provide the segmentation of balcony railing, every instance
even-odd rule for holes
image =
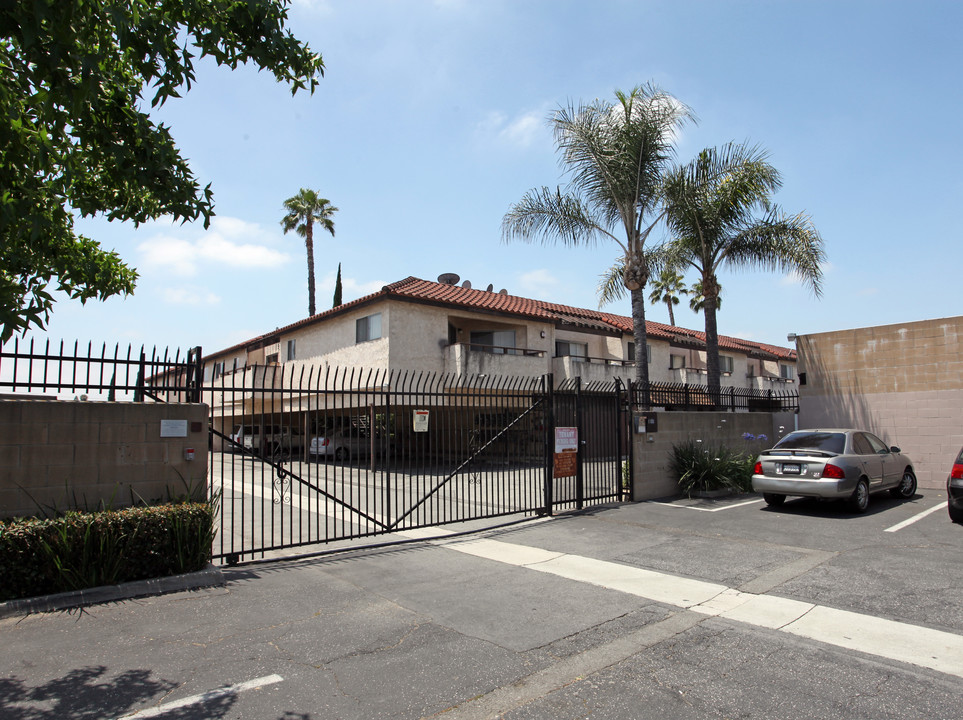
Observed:
[[[473,352],[481,352],[490,354],[535,357],[544,357],[546,351],[527,348],[522,348],[482,344],[464,343],[455,343],[455,345],[460,345]]]

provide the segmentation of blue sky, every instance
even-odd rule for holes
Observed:
[[[49,329],[49,337],[179,347],[200,345],[211,352],[307,316],[306,266],[303,240],[281,232],[282,202],[303,187],[314,188],[338,207],[335,237],[317,235],[318,309],[330,308],[337,264],[342,263],[345,301],[411,275],[427,279],[452,271],[478,286],[583,307],[597,307],[597,278],[618,256],[615,244],[571,251],[565,247],[501,243],[501,217],[529,188],[563,182],[547,117],[561,104],[614,97],[614,91],[653,81],[693,108],[700,122],[682,132],[677,159],[687,161],[702,148],[745,140],[766,147],[785,184],[775,198],[786,211],[809,213],[824,240],[828,257],[822,299],[782,275],[751,271],[724,273],[720,333],[786,346],[787,332],[802,334],[963,314],[963,295],[959,290],[960,129],[963,5],[955,2],[708,1],[410,0],[300,0],[291,7],[290,28],[324,57],[327,70],[316,94],[293,96],[267,73],[202,66],[192,91],[155,113],[171,130],[200,181],[213,184],[217,216],[211,228],[155,222],[140,228],[97,220],[79,221],[79,229],[117,251],[142,274],[135,296],[98,303],[57,303]],[[703,320],[684,304],[677,307],[676,324],[702,330]],[[647,319],[668,322],[665,306],[647,307]],[[605,308],[629,316],[628,300]]]

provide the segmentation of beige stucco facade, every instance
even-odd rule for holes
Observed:
[[[215,375],[251,365],[275,362],[295,370],[303,366],[404,370],[461,375],[478,374],[516,376],[555,374],[556,381],[579,376],[583,382],[629,380],[635,376],[628,347],[634,342],[631,334],[582,327],[558,326],[546,320],[384,298],[322,320],[279,330],[275,336],[253,348],[218,354],[209,359],[205,369],[205,382],[211,382]],[[705,351],[689,347],[678,347],[658,338],[649,338],[649,375],[651,382],[706,384]],[[794,380],[780,378],[780,362],[754,358],[741,352],[722,351],[733,367],[721,377],[722,387],[786,390],[794,388]],[[508,348],[486,351],[472,343],[472,332],[507,333],[513,338]],[[358,343],[355,333],[359,319],[376,315],[380,317],[381,337]],[[571,343],[583,357],[557,356],[558,342]],[[681,356],[684,367],[673,367],[672,356]],[[783,363],[793,366],[791,377],[795,378],[795,363],[788,360]],[[214,365],[224,363],[215,374]]]
[[[890,444],[899,446],[915,462],[920,488],[937,488],[943,486],[954,456],[963,444],[963,317],[948,318],[799,336],[797,340],[798,372],[806,378],[800,389],[800,427],[858,427],[868,429]]]

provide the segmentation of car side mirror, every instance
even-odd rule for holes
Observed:
[[[897,446],[891,446],[890,448],[890,452],[895,453],[900,453],[901,449]]]

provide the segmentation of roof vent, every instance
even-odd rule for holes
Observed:
[[[450,285],[454,285],[458,283],[460,279],[459,275],[452,273],[444,273],[438,276],[437,281],[442,284]]]

